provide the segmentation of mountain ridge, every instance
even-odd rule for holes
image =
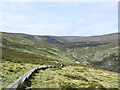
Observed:
[[[18,35],[21,34],[21,35],[36,36],[36,37],[48,37],[49,39],[50,37],[57,37],[59,39],[59,38],[66,41],[71,41],[71,40],[69,40],[69,38],[72,38],[73,40],[75,40],[74,42],[76,41],[76,39],[80,39],[82,41],[86,40],[86,39],[91,38],[92,40],[93,38],[97,38],[97,39],[100,38],[100,40],[103,39],[104,42],[104,38],[107,38],[107,40],[110,39],[111,36],[112,40],[117,40],[117,38],[120,38],[118,36],[120,33],[110,33],[110,34],[104,34],[104,35],[94,35],[94,36],[54,36],[54,35],[32,35],[32,34],[24,34],[24,33],[8,33],[8,32],[1,32],[1,33],[6,33],[6,34],[18,34]],[[114,37],[112,38],[112,37]],[[82,39],[84,39],[82,40]],[[93,40],[93,41],[95,41]],[[98,41],[100,41],[98,40]],[[102,38],[103,37],[103,38]],[[113,38],[114,38],[114,39]],[[89,40],[90,40],[90,39]],[[97,41],[97,40],[96,40]]]

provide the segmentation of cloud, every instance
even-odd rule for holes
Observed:
[[[21,24],[30,23],[30,18],[22,14],[12,13],[5,12],[4,14],[3,12],[3,19],[2,17],[3,23],[4,25],[4,22],[16,24],[20,24],[23,23]]]
[[[59,6],[57,7],[58,4],[54,3],[11,3],[4,3],[3,17],[2,20],[3,20],[2,25],[3,30],[8,31],[18,32],[25,33],[33,34],[37,34],[46,35],[44,34],[53,35],[69,35],[67,36],[76,35],[78,36],[85,35],[102,34],[110,32],[113,32],[117,30],[116,25],[117,27],[117,11],[116,9],[117,3],[74,3],[74,6],[73,3],[59,3]],[[42,5],[44,6],[39,6]]]
[[[91,8],[93,9],[86,13],[89,15],[86,15],[80,18],[76,21],[72,23],[65,29],[67,34],[68,32],[70,36],[71,34],[72,33],[72,35],[78,35],[76,36],[85,35],[99,35],[107,33],[111,33],[119,31],[118,30],[117,25],[118,27],[117,21],[118,19],[117,14],[118,16],[117,12],[116,7],[117,9],[117,4],[109,3],[105,4],[107,3],[100,3],[102,4],[98,4],[98,6],[94,8],[94,7]],[[71,33],[69,33],[70,31]]]

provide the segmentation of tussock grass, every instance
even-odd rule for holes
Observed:
[[[66,65],[62,68],[51,68],[44,71],[41,70],[40,72],[35,74],[35,77],[29,80],[25,83],[26,87],[37,88],[117,88],[118,86],[118,76],[117,69],[118,57],[120,57],[118,54],[118,43],[116,42],[106,43],[99,43],[95,42],[88,45],[87,44],[83,42],[79,43],[67,43],[69,44],[62,43],[58,42],[54,42],[55,39],[52,37],[53,38],[47,37],[39,37],[30,35],[20,34],[7,34],[3,33],[2,42],[2,51],[3,49],[2,56],[2,69],[0,72],[0,78],[2,82],[2,86],[3,88],[12,83],[19,77],[21,76],[32,68],[35,67],[39,67],[44,65],[47,66],[52,65],[56,65],[55,60]],[[85,64],[93,66],[98,67],[100,68],[95,68],[87,66],[85,66]],[[76,61],[78,61],[82,64],[76,64]],[[115,72],[105,71],[107,70],[116,71]],[[98,69],[101,68],[106,69],[106,70]]]
[[[31,69],[35,67],[41,67],[42,65],[33,64],[23,63],[14,63],[9,61],[6,61],[1,63],[2,65],[1,72],[0,70],[1,75],[0,76],[2,81],[2,85],[0,89],[3,88],[7,87],[8,85],[13,83],[15,81],[20,77],[22,76]]]
[[[74,66],[76,65],[70,65],[72,66],[67,66],[60,69],[55,68],[53,69],[48,69],[44,71],[40,71],[39,73],[35,74],[35,76],[33,80],[32,78],[31,88],[118,88],[118,73],[114,73],[112,72],[106,71],[99,69],[95,69],[91,67],[85,67],[82,65],[77,66],[79,65]]]

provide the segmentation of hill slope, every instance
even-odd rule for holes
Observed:
[[[77,37],[77,38],[73,36],[71,37],[46,36],[30,35],[26,34],[12,33],[6,33],[2,32],[2,66],[3,66],[1,71],[0,72],[2,80],[1,81],[5,83],[0,83],[2,86],[0,89],[6,87],[14,81],[32,68],[35,67],[54,65],[58,62],[64,64],[65,66],[64,68],[60,68],[48,69],[44,71],[40,71],[39,73],[35,74],[34,78],[32,78],[25,83],[25,87],[38,88],[69,88],[118,88],[118,72],[118,66],[117,66],[119,61],[118,46],[117,37],[116,39],[117,34],[114,34],[106,35],[105,36],[106,37],[109,37],[103,41],[94,41],[95,38],[88,41],[87,42],[85,38],[94,38],[92,37]],[[109,41],[110,36],[114,38],[110,40]],[[104,37],[104,36],[102,36],[98,36],[102,38]],[[93,68],[95,67],[99,67],[97,68]],[[106,70],[110,70],[110,71],[106,71]],[[113,72],[109,72],[111,71],[115,71]]]
[[[27,87],[32,88],[79,88],[78,90],[81,88],[118,88],[118,74],[116,73],[111,72],[103,70],[96,68],[74,64],[75,65],[68,63],[70,64],[62,68],[54,68],[48,69],[44,71],[42,70],[38,72],[40,73],[37,73],[33,76],[35,77],[30,79],[26,82],[26,86],[24,87],[29,88]]]
[[[119,59],[118,50],[118,35],[117,33],[99,36],[84,37],[78,36],[77,37],[73,36],[67,36],[69,37],[61,36],[45,36],[33,35],[14,33],[7,33],[3,32],[2,35],[2,40],[3,56],[4,60],[8,60],[7,55],[10,55],[9,51],[10,52],[16,52],[18,55],[20,52],[23,53],[34,55],[40,58],[41,59],[48,59],[53,60],[66,61],[80,63],[87,65],[89,65],[102,68],[104,69],[113,71],[118,72],[118,57]],[[24,59],[23,61],[20,62],[24,62]],[[13,56],[14,58],[14,55]]]
[[[85,37],[81,36],[63,36],[59,37],[67,41],[72,42],[109,42],[118,41],[118,37],[119,39],[118,34],[120,34],[120,33],[113,33],[111,34],[102,35],[94,36],[85,36],[87,37],[83,36]]]

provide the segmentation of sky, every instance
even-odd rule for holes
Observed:
[[[1,4],[0,5],[2,18],[1,19],[2,22],[1,23],[0,30],[4,32],[23,33],[37,35],[45,35],[64,36],[86,36],[101,35],[105,34],[114,33],[118,32],[118,3],[116,2],[5,2]]]

